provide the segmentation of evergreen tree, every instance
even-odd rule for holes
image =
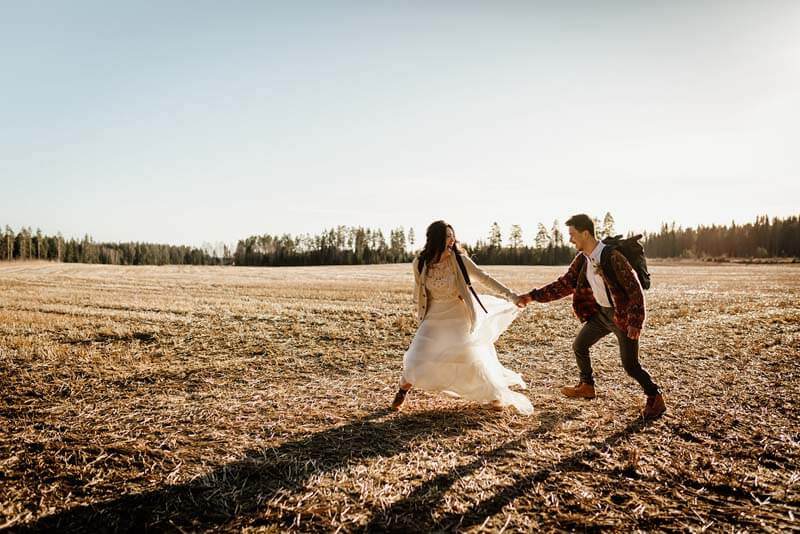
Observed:
[[[522,230],[520,226],[514,223],[511,228],[509,237],[511,249],[516,249],[522,246],[523,242],[522,235]]]
[[[552,242],[554,246],[559,248],[564,246],[564,235],[562,231],[559,223],[557,219],[553,223],[551,230]]]
[[[489,241],[489,246],[499,248],[502,246],[502,239],[500,227],[498,223],[494,222],[491,226],[490,230]]]
[[[19,258],[22,260],[28,260],[32,258],[32,233],[30,228],[22,227],[17,237],[18,242]]]
[[[406,238],[404,228],[399,227],[391,232],[390,247],[392,258],[398,261],[404,257],[406,249]]]
[[[543,249],[547,248],[550,243],[550,237],[546,228],[542,223],[538,223],[538,231],[535,240],[535,244],[537,249]]]
[[[610,212],[607,212],[604,217],[603,221],[602,230],[600,238],[610,237],[615,235],[614,220]]]
[[[6,256],[8,260],[14,259],[14,248],[15,240],[14,233],[10,226],[6,224],[5,231],[5,238],[6,250],[7,254]]]
[[[42,253],[44,249],[43,244],[43,235],[41,229],[37,228],[35,236],[35,246],[36,256],[38,260],[42,260]]]

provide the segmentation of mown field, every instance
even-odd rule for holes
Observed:
[[[800,531],[800,266],[654,265],[654,288],[647,293],[649,316],[642,339],[642,361],[665,391],[669,411],[662,419],[645,424],[637,415],[644,398],[635,382],[624,375],[613,339],[602,340],[593,351],[599,397],[591,402],[562,399],[557,388],[577,381],[571,343],[579,325],[567,300],[529,306],[497,343],[502,363],[524,375],[535,411],[530,418],[412,389],[405,411],[395,414],[385,410],[394,394],[404,352],[416,328],[411,305],[411,275],[409,265],[317,268],[129,267],[0,263],[0,529],[70,531],[214,530],[313,531],[649,531]],[[526,290],[554,279],[564,268],[494,267],[488,270],[514,289]]]

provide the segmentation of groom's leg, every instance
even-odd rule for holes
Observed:
[[[627,335],[618,335],[620,350],[620,354],[623,366],[627,374],[636,380],[640,385],[646,395],[651,396],[658,394],[660,391],[658,385],[655,384],[649,374],[641,365],[638,358],[639,348],[639,341],[628,338]]]
[[[628,338],[626,333],[622,332],[612,321],[613,327],[613,331],[618,341],[622,364],[627,374],[636,380],[640,385],[646,395],[651,396],[655,395],[659,393],[659,387],[653,381],[650,375],[641,365],[639,361],[639,341]]]
[[[610,330],[604,325],[599,316],[601,312],[598,312],[588,321],[584,325],[576,337],[573,344],[573,348],[580,374],[580,381],[587,384],[594,385],[593,372],[589,352],[591,347],[603,337],[610,333]]]

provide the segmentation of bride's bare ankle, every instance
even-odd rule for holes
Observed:
[[[391,405],[391,409],[395,411],[399,410],[401,405],[404,403],[408,390],[401,387],[398,390],[393,400]]]

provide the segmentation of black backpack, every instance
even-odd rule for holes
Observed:
[[[619,235],[611,237],[606,237],[602,241],[606,247],[603,251],[601,257],[601,263],[604,268],[604,272],[613,277],[614,275],[613,269],[606,268],[607,260],[612,250],[616,249],[623,254],[636,273],[642,288],[646,290],[650,288],[651,282],[643,247],[639,242],[643,235],[639,234],[624,239]]]

